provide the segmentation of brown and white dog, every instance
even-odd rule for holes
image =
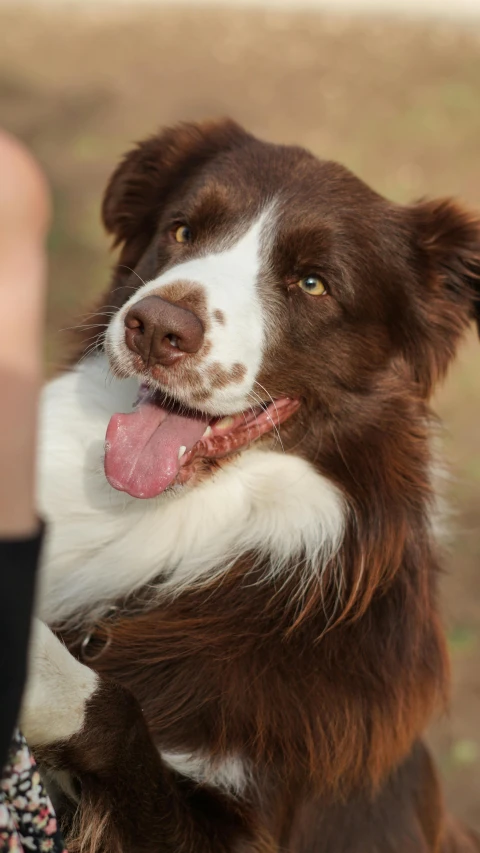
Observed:
[[[262,143],[231,121],[175,127],[140,144],[119,164],[107,187],[102,216],[121,251],[108,295],[85,331],[84,359],[45,388],[42,431],[41,507],[50,525],[38,616],[62,634],[70,652],[44,624],[37,624],[23,718],[26,736],[75,804],[66,810],[70,851],[209,853],[294,851],[298,853],[410,853],[480,850],[472,835],[446,816],[434,768],[420,738],[434,710],[446,695],[448,668],[436,598],[439,567],[436,539],[437,504],[429,398],[475,314],[480,287],[480,221],[450,201],[424,202],[406,207],[386,201],[339,164],[320,161],[303,149]]]

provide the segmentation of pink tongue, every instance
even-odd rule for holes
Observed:
[[[181,466],[178,457],[180,447],[185,447],[187,453],[202,436],[207,425],[207,420],[202,418],[189,417],[171,413],[150,402],[142,402],[136,411],[130,414],[116,414],[112,416],[107,429],[106,438],[105,473],[108,481],[116,490],[124,491],[136,498],[151,498],[161,494],[175,479]]]

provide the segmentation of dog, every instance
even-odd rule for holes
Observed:
[[[46,386],[41,417],[40,507],[49,524],[28,685],[21,718],[26,735],[62,799],[69,850],[111,853],[274,853],[447,853],[480,851],[480,843],[446,813],[435,768],[422,740],[423,731],[448,691],[448,662],[437,600],[440,558],[435,428],[428,402],[471,323],[480,318],[480,220],[451,200],[423,201],[407,206],[388,202],[341,165],[319,160],[304,149],[261,142],[231,120],[174,126],[142,142],[126,155],[109,180],[103,203],[103,221],[120,252],[107,295],[82,328],[78,363]]]

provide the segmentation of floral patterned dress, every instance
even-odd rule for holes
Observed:
[[[44,788],[35,762],[21,733],[16,731],[13,738],[10,753],[0,781],[0,853],[66,853],[63,841],[51,802]]]

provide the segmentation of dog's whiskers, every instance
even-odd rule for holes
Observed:
[[[78,331],[95,328],[100,328],[105,329],[105,323],[95,323],[93,324],[81,324],[63,328],[58,330],[59,333],[71,331]]]
[[[137,271],[128,266],[124,264],[118,264],[118,268],[119,267],[126,269],[136,276],[145,287],[146,283],[138,273]],[[135,289],[134,286],[133,289]]]
[[[283,452],[285,453],[285,449],[279,432],[278,425],[274,424],[272,419],[272,424],[274,433],[279,444]],[[253,396],[257,403],[259,405],[263,407],[264,402],[258,394],[252,390],[248,396]],[[276,406],[272,398],[271,399],[278,417],[278,411]],[[263,390],[268,394],[268,393],[264,388]],[[263,387],[257,382],[261,388]]]
[[[272,396],[262,384],[255,380],[255,384],[259,386],[260,389],[264,391],[264,392],[269,398],[273,406],[278,418],[278,410],[275,401]],[[278,427],[278,425],[275,426],[275,431],[278,437],[283,452],[286,452],[283,445]]]

